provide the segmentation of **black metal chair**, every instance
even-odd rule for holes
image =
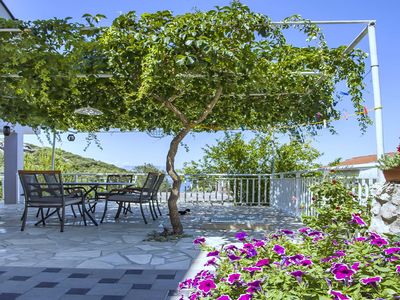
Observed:
[[[99,200],[104,200],[109,196],[111,191],[116,189],[120,189],[124,187],[120,186],[115,186],[107,185],[104,191],[98,191],[96,188],[95,195],[95,202],[91,205],[90,210],[95,213],[95,208]],[[126,182],[131,183],[133,179],[133,175],[127,174],[110,174],[112,175],[107,175],[106,183],[107,182],[111,182],[115,183],[122,182]]]
[[[118,219],[122,210],[127,207],[131,204],[139,204],[142,216],[146,225],[148,223],[144,214],[143,205],[144,203],[148,203],[149,207],[153,220],[155,219],[153,212],[152,203],[152,196],[159,174],[157,173],[149,172],[147,177],[142,187],[138,188],[134,188],[130,187],[121,189],[112,190],[105,200],[104,212],[102,217],[101,222],[102,223],[105,217],[108,206],[108,202],[112,201],[118,203],[118,209],[114,219]]]
[[[41,219],[35,225],[42,223],[45,225],[45,220],[47,219],[55,213],[59,216],[61,228],[60,231],[64,232],[65,216],[65,211],[66,207],[74,205],[80,205],[82,208],[82,218],[86,227],[86,215],[90,218],[95,225],[97,225],[96,221],[93,218],[87,211],[85,205],[85,200],[82,192],[67,193],[64,188],[60,171],[27,171],[19,170],[18,172],[24,192],[25,200],[25,207],[22,220],[21,232],[25,229],[28,211],[30,207],[38,208],[41,214]],[[43,210],[44,208],[53,209],[56,209],[51,213],[44,215]]]
[[[159,206],[158,197],[158,193],[161,186],[165,178],[165,174],[159,174],[152,193],[151,198],[153,210],[154,213],[156,218],[158,218],[158,217],[156,210],[155,205],[156,203],[157,207],[160,217],[162,214]]]

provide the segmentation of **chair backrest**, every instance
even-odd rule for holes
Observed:
[[[162,183],[163,183],[165,176],[165,174],[161,173],[158,177],[153,189],[152,196],[151,196],[153,200],[157,199],[157,196]]]
[[[24,192],[25,197],[26,201],[39,198],[51,196],[61,197],[63,194],[63,189],[61,175],[61,171],[33,171],[19,170],[18,172]]]
[[[112,175],[107,175],[107,182],[127,182],[131,183],[133,179],[133,175],[127,174],[110,174]],[[113,185],[115,186],[108,186],[105,188],[109,191],[110,191],[117,188],[122,188],[122,186],[117,186]]]
[[[145,181],[145,182],[142,187],[141,192],[141,199],[143,200],[147,200],[151,198],[159,174],[154,172],[149,172]]]

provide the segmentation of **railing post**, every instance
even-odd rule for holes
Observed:
[[[259,173],[258,178],[258,206],[260,206],[261,196],[261,176]]]

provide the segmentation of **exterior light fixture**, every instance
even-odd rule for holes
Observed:
[[[81,108],[75,110],[74,113],[83,115],[94,116],[98,116],[103,114],[103,112],[95,108],[93,108],[89,106]]]
[[[11,130],[10,126],[7,125],[3,127],[3,132],[4,136],[9,136],[11,134]]]
[[[75,135],[73,134],[69,134],[67,137],[68,141],[72,142],[75,141]]]

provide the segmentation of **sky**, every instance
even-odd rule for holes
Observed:
[[[272,19],[277,21],[297,13],[304,18],[315,20],[377,20],[376,27],[382,102],[385,148],[386,152],[394,151],[400,140],[400,126],[397,122],[400,109],[399,103],[400,63],[399,55],[400,43],[400,27],[395,23],[400,9],[400,0],[375,1],[371,0],[309,0],[305,1],[295,0],[242,0],[253,10],[267,15]],[[230,0],[180,0],[148,0],[144,1],[122,0],[109,1],[105,0],[4,0],[16,18],[26,20],[71,17],[78,21],[82,21],[81,16],[86,13],[106,15],[108,23],[120,14],[133,10],[139,14],[161,10],[170,10],[177,14],[190,12],[195,9],[206,10],[211,9],[216,5],[228,5]],[[67,141],[66,135],[62,135],[57,147],[85,156],[123,166],[133,166],[145,163],[151,163],[157,166],[164,166],[166,154],[172,137],[165,137],[160,139],[152,138],[145,133],[130,133],[98,134],[103,150],[93,144],[85,151],[87,134],[78,134],[74,142]],[[361,133],[357,123],[353,117],[346,120],[341,120],[334,123],[338,134],[332,136],[327,130],[323,130],[315,137],[308,138],[318,150],[324,153],[320,160],[321,163],[327,163],[339,157],[346,158],[376,153],[375,130],[374,125],[370,126],[365,134]],[[176,164],[179,169],[184,162],[201,159],[203,153],[202,148],[207,144],[216,144],[215,140],[222,137],[223,133],[208,134],[202,133],[187,136],[184,141],[190,151],[181,147],[176,159]],[[321,27],[326,35],[328,43],[332,47],[349,44],[363,28],[363,25],[326,25]],[[365,78],[366,89],[364,93],[365,105],[368,109],[370,117],[374,120],[373,99],[371,75],[369,72]],[[345,98],[340,110],[351,112],[350,99]],[[39,140],[34,134],[25,136],[25,142],[40,144]],[[368,40],[366,37],[360,44],[359,48],[369,53]],[[47,139],[42,135],[41,140],[48,146]],[[250,138],[253,134],[246,132],[246,137]],[[281,136],[282,141],[288,140],[286,136]],[[369,58],[366,65],[369,69]]]

